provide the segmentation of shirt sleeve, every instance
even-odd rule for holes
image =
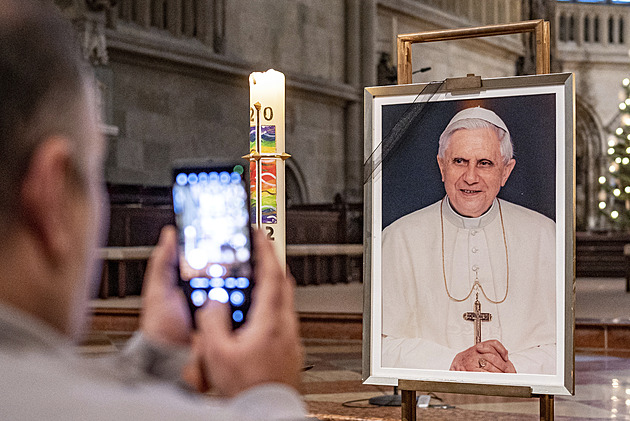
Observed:
[[[189,347],[158,344],[148,340],[139,330],[130,338],[122,352],[112,357],[103,358],[100,362],[101,368],[110,370],[110,374],[126,383],[134,383],[146,381],[163,381],[169,383],[179,383],[181,379],[181,373],[190,355]]]
[[[240,415],[236,419],[269,420],[305,420],[305,409],[301,398],[295,390],[285,385],[277,384],[266,384],[248,390],[238,395],[229,402],[229,407],[234,408]]]
[[[232,398],[219,398],[192,392],[181,383],[181,372],[190,355],[187,347],[167,346],[155,344],[138,331],[129,341],[125,349],[115,357],[107,359],[102,367],[117,371],[113,374],[115,389],[105,388],[97,395],[106,400],[117,401],[115,413],[120,413],[122,418],[140,420],[181,418],[191,420],[227,421],[240,420],[246,421],[260,420],[279,421],[306,420],[304,404],[298,392],[287,385],[275,383],[262,384],[248,389]],[[78,406],[82,411],[93,409],[89,408]]]

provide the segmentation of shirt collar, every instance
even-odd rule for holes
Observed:
[[[459,214],[453,209],[447,195],[444,201],[441,205],[444,217],[452,224],[459,228],[468,229],[483,229],[495,219],[498,213],[498,198],[494,199],[490,208],[485,213],[478,217],[465,217]]]
[[[65,355],[69,357],[74,354],[71,341],[55,329],[34,317],[20,310],[0,301],[0,348],[28,351],[33,351],[37,349],[41,351]]]

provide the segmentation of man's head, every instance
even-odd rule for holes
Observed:
[[[447,195],[452,206],[461,215],[469,217],[478,217],[488,210],[500,189],[506,182],[514,167],[513,150],[509,132],[504,122],[492,111],[479,107],[464,109],[456,114],[447,126],[440,137],[437,159]]]
[[[3,0],[0,6],[0,154],[0,233],[4,240],[0,248],[0,300],[33,314],[66,333],[74,333],[80,323],[84,309],[78,307],[86,300],[88,271],[98,235],[103,143],[99,133],[91,72],[82,59],[74,31],[50,2],[33,0]]]

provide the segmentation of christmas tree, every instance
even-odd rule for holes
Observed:
[[[602,187],[599,197],[599,209],[613,221],[615,225],[622,227],[630,227],[630,78],[625,78],[622,83],[625,100],[619,104],[620,114],[620,126],[609,136],[607,153],[609,158],[608,174],[600,176],[598,181]]]

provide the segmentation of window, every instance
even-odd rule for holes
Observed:
[[[162,0],[152,0],[151,3],[151,26],[161,29],[167,29],[167,19],[168,13],[166,1]]]
[[[559,19],[559,40],[565,42],[568,40],[567,34],[568,28],[567,29],[566,15],[562,14]]]
[[[168,31],[175,36],[182,36],[193,38],[203,37],[202,36],[200,27],[204,27],[205,17],[202,13],[203,9],[201,3],[207,0],[118,0],[118,18],[123,21],[135,23],[145,28],[150,27]]]
[[[590,42],[590,18],[589,16],[585,16],[584,18],[583,37],[584,42]]]
[[[608,42],[611,44],[615,42],[614,35],[614,20],[612,16],[610,16],[608,20]]]

